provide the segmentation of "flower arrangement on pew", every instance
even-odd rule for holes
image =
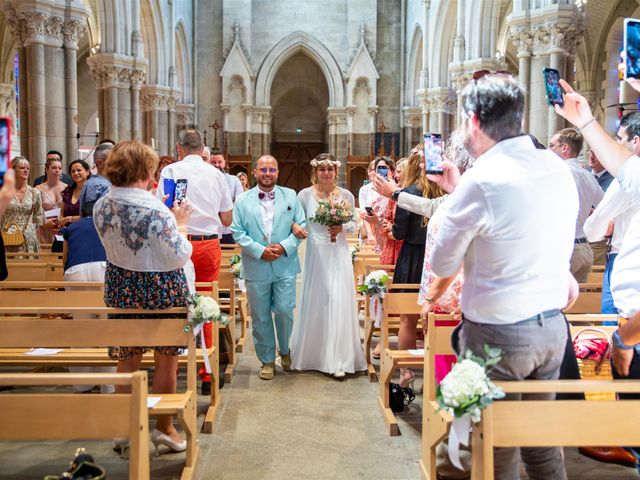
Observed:
[[[241,275],[242,261],[241,256],[237,254],[234,254],[230,259],[230,269],[231,273],[233,273],[236,279],[239,279]]]
[[[491,404],[494,399],[500,399],[505,397],[503,390],[492,383],[486,374],[501,360],[501,350],[497,348],[492,348],[485,344],[484,351],[487,357],[486,359],[473,355],[472,351],[467,351],[456,363],[437,388],[436,398],[441,410],[445,410],[454,417],[450,432],[449,443],[449,455],[452,462],[456,467],[462,469],[459,458],[459,445],[468,446],[471,423],[479,423],[481,416],[481,411]]]
[[[220,308],[218,304],[212,297],[204,295],[194,294],[187,297],[188,308],[189,312],[189,319],[188,323],[184,328],[185,332],[192,331],[197,334],[205,323],[218,322],[224,326],[228,321],[227,317],[221,314]]]
[[[355,261],[357,257],[357,255],[360,251],[360,246],[356,244],[350,247],[350,251],[352,262],[352,264],[355,264]]]
[[[374,320],[375,327],[380,327],[382,316],[382,302],[387,290],[387,283],[389,279],[388,273],[383,270],[377,270],[369,273],[365,278],[363,284],[358,286],[358,291],[366,294],[370,299],[370,313]]]
[[[338,199],[338,197],[332,195],[326,200],[322,200],[318,201],[318,206],[313,216],[310,220],[327,227],[342,225],[351,221],[353,217],[351,206],[348,202]],[[336,236],[331,235],[331,243],[336,243]]]

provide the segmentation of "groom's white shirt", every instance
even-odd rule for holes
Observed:
[[[275,199],[270,199],[266,197],[259,201],[261,209],[262,220],[264,228],[264,232],[268,240],[268,243],[271,243],[271,237],[275,212]],[[263,191],[259,188],[258,188],[259,192]]]

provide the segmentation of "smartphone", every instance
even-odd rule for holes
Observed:
[[[176,181],[175,194],[175,201],[179,204],[183,203],[182,202],[186,197],[187,187],[187,183],[188,183],[187,179],[179,179]]]
[[[559,70],[547,67],[543,69],[543,73],[548,104],[550,106],[558,105],[562,107],[564,104],[562,89],[559,83],[560,77]]]
[[[1,117],[0,120],[0,188],[3,184],[4,176],[10,166],[10,126],[11,122],[10,117]]]
[[[427,174],[442,174],[443,170],[441,165],[443,160],[442,154],[443,150],[441,135],[436,133],[425,133],[423,139],[424,147],[425,169]]]
[[[365,207],[364,207],[366,212],[367,212],[368,215],[374,215],[374,212],[372,208],[373,207],[367,206]]]
[[[376,173],[386,179],[388,179],[388,170],[389,172],[388,166],[378,166],[376,170]]]
[[[624,71],[624,78],[640,78],[640,20],[636,19],[628,18],[624,22],[624,46],[623,46],[625,54]]]
[[[169,208],[173,208],[174,201],[176,189],[176,181],[173,179],[164,179],[163,186],[163,190],[165,195],[167,196],[165,200],[165,205]]]

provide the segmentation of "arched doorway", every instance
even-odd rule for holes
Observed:
[[[311,167],[309,163],[317,155],[326,149],[325,144],[327,121],[327,109],[329,105],[329,92],[324,74],[316,62],[303,52],[298,52],[285,61],[275,75],[271,90],[270,103],[272,107],[272,142],[271,151],[279,162],[280,173],[278,184],[297,190],[310,186]]]

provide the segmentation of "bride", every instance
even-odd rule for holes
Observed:
[[[354,197],[349,191],[336,186],[337,168],[341,165],[332,154],[319,154],[312,162],[312,186],[302,190],[298,196],[306,215],[309,232],[304,263],[302,298],[298,321],[294,325],[291,342],[292,368],[298,370],[316,370],[331,374],[338,379],[346,374],[367,369],[361,345],[351,256],[345,233],[356,233],[357,226],[354,220],[340,226],[326,227],[311,220],[320,201],[333,197],[348,202],[355,216]],[[330,241],[334,236],[335,242]]]

